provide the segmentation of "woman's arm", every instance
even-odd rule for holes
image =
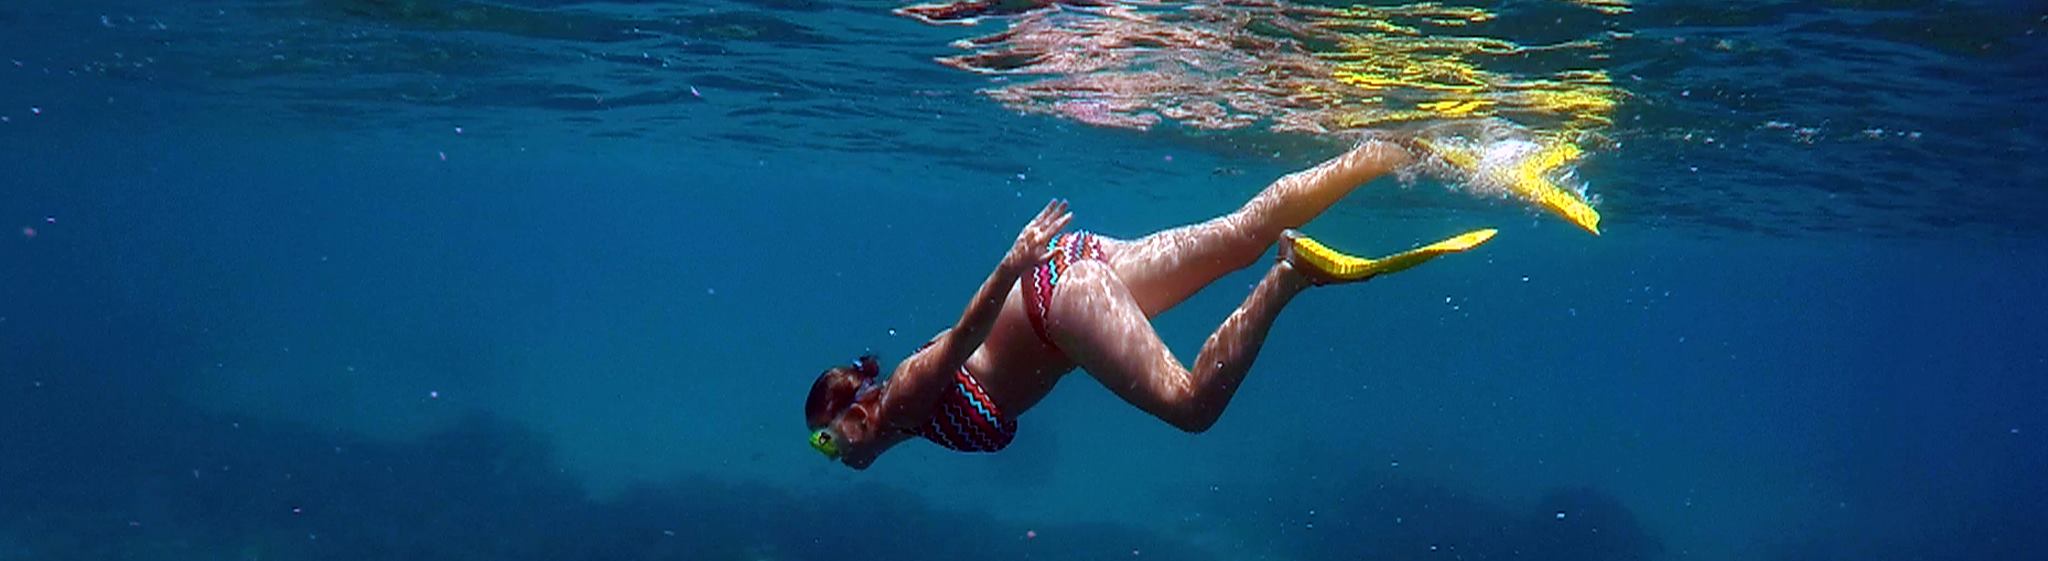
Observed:
[[[1050,242],[1072,219],[1065,200],[1053,200],[1020,233],[1013,246],[977,291],[956,324],[933,345],[902,363],[891,377],[887,393],[883,397],[881,417],[886,421],[909,419],[920,422],[929,416],[929,409],[952,380],[952,375],[984,342],[1000,314],[1011,288],[1019,277],[1051,256]]]

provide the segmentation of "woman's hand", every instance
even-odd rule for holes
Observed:
[[[1071,222],[1072,215],[1065,200],[1054,199],[1033,219],[1024,227],[1003,262],[1003,266],[1009,271],[1019,274],[1049,260],[1054,252],[1050,242]]]

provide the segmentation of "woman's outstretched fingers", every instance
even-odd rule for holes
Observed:
[[[1067,202],[1063,199],[1053,199],[1035,220],[1034,224],[1040,226],[1041,232],[1045,237],[1048,242],[1051,236],[1063,229],[1071,217]]]
[[[1054,199],[1021,230],[1011,253],[1011,258],[1015,266],[1034,266],[1049,259],[1053,252],[1050,242],[1071,220],[1072,215],[1068,210],[1067,202],[1060,199]]]

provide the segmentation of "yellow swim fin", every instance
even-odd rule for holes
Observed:
[[[1566,189],[1549,178],[1549,172],[1572,162],[1582,156],[1582,150],[1569,142],[1557,142],[1544,145],[1532,155],[1504,170],[1480,170],[1481,156],[1476,149],[1451,146],[1425,139],[1416,139],[1418,144],[1451,165],[1472,174],[1488,173],[1491,177],[1483,178],[1499,183],[1517,196],[1540,205],[1595,235],[1599,235],[1600,214],[1576,193]]]
[[[1466,251],[1490,240],[1498,231],[1492,229],[1482,229],[1469,232],[1434,243],[1376,259],[1369,259],[1346,254],[1330,248],[1304,235],[1290,230],[1284,239],[1301,262],[1315,268],[1323,275],[1339,281],[1355,281],[1409,269],[1442,255]]]

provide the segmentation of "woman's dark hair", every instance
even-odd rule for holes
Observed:
[[[877,378],[879,373],[878,361],[874,354],[860,356],[853,365],[833,367],[821,373],[813,384],[805,405],[805,412],[808,428],[814,430],[824,426],[853,403],[860,389],[864,384]]]

